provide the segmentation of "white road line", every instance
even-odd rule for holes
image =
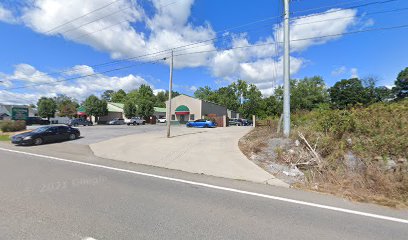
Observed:
[[[275,200],[285,202],[301,205],[313,207],[345,213],[362,216],[384,220],[408,224],[408,220],[406,219],[397,218],[381,215],[369,213],[358,211],[342,208],[319,204],[297,200],[287,198],[252,192],[214,185],[191,181],[175,178],[168,177],[152,174],[118,168],[95,164],[71,160],[49,156],[25,152],[8,149],[4,148],[0,148],[0,150],[9,152],[22,154],[32,156],[60,161],[70,163],[88,166],[105,169],[133,174],[155,178],[170,181],[176,182],[208,188],[231,192]]]

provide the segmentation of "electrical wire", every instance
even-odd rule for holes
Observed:
[[[169,57],[164,57],[166,58],[157,59],[153,61],[129,65],[128,66],[112,69],[98,73],[91,74],[83,76],[75,77],[56,81],[53,83],[42,83],[11,88],[5,88],[0,90],[1,91],[20,89],[38,86],[45,85],[52,85],[56,83],[67,81],[84,78],[88,77],[121,70],[133,67],[139,65],[162,61],[167,59]],[[397,29],[408,28],[408,24],[402,25],[389,27],[375,28],[343,33],[339,34],[332,34],[323,36],[295,39],[291,40],[291,42],[301,41],[331,37],[356,34],[359,33],[388,30]],[[271,45],[277,43],[283,43],[281,42],[274,42],[270,43],[265,43],[245,46],[233,47],[226,49],[221,49],[202,51],[183,53],[174,55],[174,57],[182,56],[186,55],[206,53],[210,52],[223,51],[231,50],[236,49],[242,49],[254,47],[264,46]]]
[[[349,32],[337,34],[333,34],[315,37],[311,37],[298,39],[291,39],[290,42],[304,41],[307,40],[319,39],[323,38],[341,36],[346,35],[350,35],[360,33],[378,31],[390,30],[397,29],[408,28],[408,24],[403,25],[389,27],[375,28],[368,29]],[[265,46],[275,44],[275,42],[269,42],[270,43],[265,43],[250,45],[235,47],[224,49],[211,50],[203,51],[192,52],[179,54],[174,55],[174,57],[187,55],[192,54],[196,54],[212,52],[219,51],[226,51],[236,49],[242,49],[254,47]],[[276,42],[281,44],[284,42]]]
[[[201,44],[208,42],[212,42],[216,40],[221,39],[233,36],[230,34],[213,38],[188,44],[175,47],[159,51],[131,57],[125,58],[118,60],[111,61],[104,63],[92,65],[89,67],[102,67],[120,63],[131,60],[140,59],[147,57],[161,55],[168,53],[170,51],[184,51],[188,49],[205,46],[206,45],[195,46]],[[279,15],[275,17],[269,18],[259,20],[229,28],[220,31],[216,31],[219,33],[249,25],[272,19],[278,19]],[[45,74],[47,73],[41,74],[42,76],[63,73],[68,72],[72,72],[72,70],[67,70],[65,71],[61,71]],[[388,2],[397,0],[387,0],[389,1],[370,3],[371,4],[375,4]],[[299,23],[299,25],[316,23],[314,22],[310,22],[308,23]],[[396,9],[388,11],[382,11],[387,12],[398,11]],[[334,19],[328,19],[323,21],[336,20]],[[177,2],[173,2],[165,6],[176,3]],[[270,27],[268,24],[264,27]],[[279,42],[274,43],[279,45]],[[76,70],[80,72],[80,69]],[[356,7],[358,6],[354,6],[354,8]],[[104,29],[100,29],[99,31]],[[397,9],[402,10],[404,9]],[[376,12],[379,13],[381,12]],[[336,18],[339,19],[341,18]],[[298,24],[293,24],[296,25]],[[247,32],[249,31],[244,31]]]
[[[57,26],[43,33],[45,34],[49,33],[59,28],[67,25],[68,24],[85,17],[95,12],[99,11],[108,7],[122,0],[115,0],[115,1],[108,3],[108,4],[96,9],[89,12],[85,14],[75,18],[71,20]]]
[[[166,60],[166,58],[162,58],[164,59],[158,59],[147,62],[139,63],[141,62],[137,63],[118,68],[108,70],[100,72],[77,77],[67,78],[55,81],[51,83],[42,83],[26,85],[18,87],[16,87],[0,89],[0,91],[6,91],[13,90],[22,89],[40,86],[45,85],[58,85],[59,83],[74,80],[81,79],[89,77],[96,76],[106,73],[122,70],[134,67],[139,65],[152,64],[150,63],[155,64],[161,61]]]
[[[326,14],[331,13],[342,11],[349,9],[354,9],[358,8],[363,7],[380,4],[384,4],[392,2],[398,1],[400,0],[387,0],[385,1],[380,1],[372,2],[364,4],[357,5],[345,8],[329,11],[304,16],[296,17],[295,17],[290,20],[295,21],[293,20],[308,18],[317,16]]]

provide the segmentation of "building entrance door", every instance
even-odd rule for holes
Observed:
[[[187,115],[179,115],[179,120],[181,124],[182,124],[186,123],[186,119],[185,116]]]

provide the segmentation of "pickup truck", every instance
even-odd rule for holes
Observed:
[[[130,119],[126,119],[125,122],[128,126],[131,125],[145,125],[145,122],[147,122],[143,119],[139,117],[134,117]]]

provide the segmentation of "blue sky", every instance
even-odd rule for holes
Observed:
[[[107,89],[123,89],[127,91],[149,83],[156,92],[168,88],[169,63],[160,59],[170,56],[168,51],[145,58],[119,62],[106,66],[94,66],[99,64],[131,57],[160,52],[174,47],[189,45],[189,47],[178,48],[175,53],[174,89],[183,93],[192,94],[196,88],[207,85],[216,88],[226,85],[237,79],[243,79],[258,86],[265,96],[273,93],[273,87],[282,83],[282,46],[273,42],[281,42],[281,18],[272,18],[282,14],[282,0],[237,1],[197,0],[116,0],[72,0],[67,4],[57,0],[34,0],[26,2],[2,1],[0,5],[0,34],[2,41],[0,48],[0,103],[35,103],[39,96],[54,96],[58,94],[66,94],[81,100],[91,94],[99,94]],[[370,32],[292,42],[292,78],[321,75],[329,87],[341,79],[356,76],[363,78],[372,76],[378,79],[378,85],[391,86],[400,70],[408,66],[406,40],[408,36],[408,28]],[[291,39],[297,39],[318,37],[375,28],[389,27],[408,24],[408,2],[401,0],[355,8],[349,7],[376,2],[381,0],[318,0],[308,1],[292,1]],[[107,7],[74,21],[69,21],[111,3]],[[107,73],[102,72],[130,65],[134,67]],[[376,13],[389,10],[399,10],[391,13]],[[51,32],[54,27],[69,22]],[[77,77],[82,78],[65,81]],[[176,56],[183,53],[188,55]],[[214,38],[218,40],[207,41]]]

